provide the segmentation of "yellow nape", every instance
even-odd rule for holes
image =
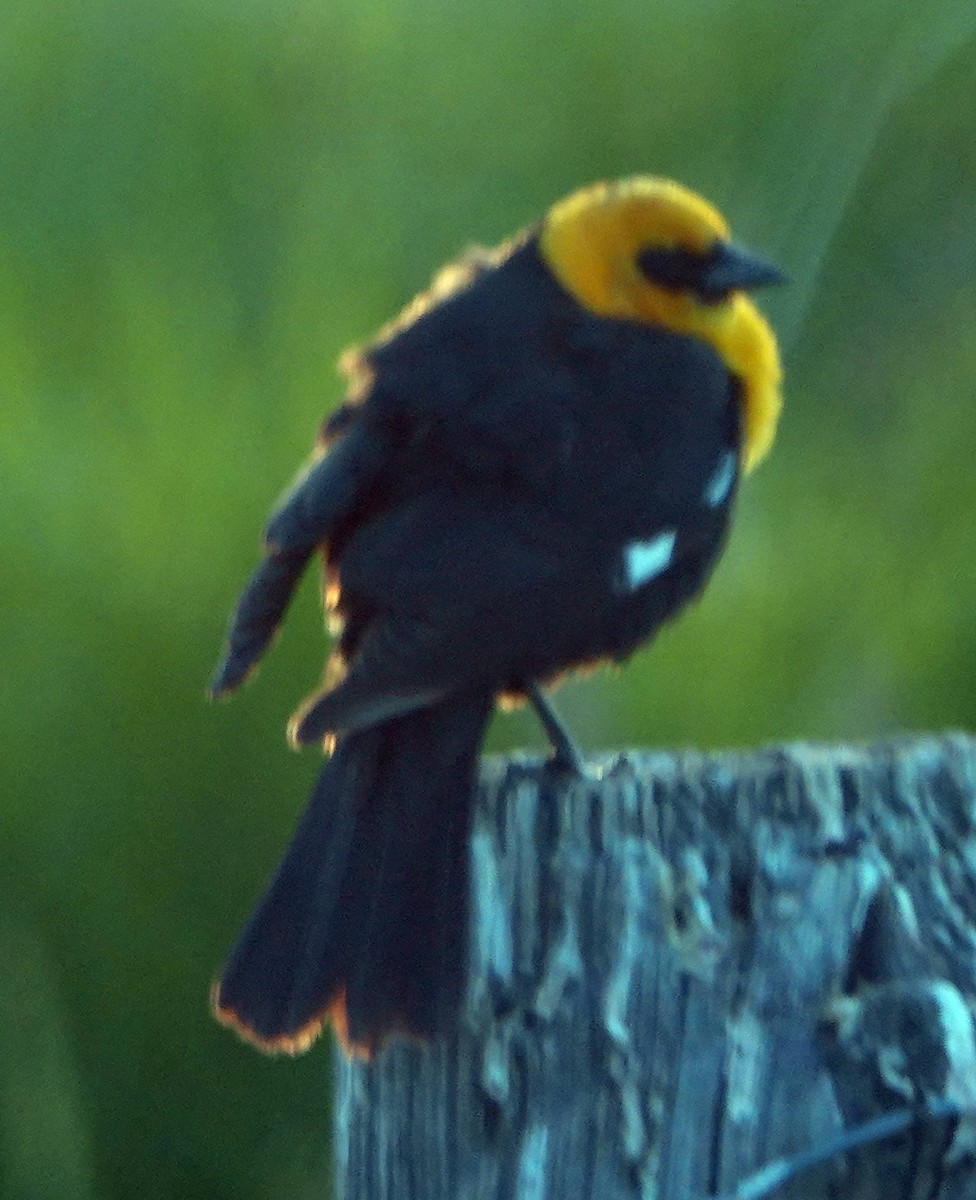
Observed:
[[[681,248],[703,254],[716,244],[730,241],[729,227],[720,213],[701,197],[671,180],[642,176],[585,187],[552,207],[545,219],[540,236],[540,251],[558,280],[581,304],[597,315],[652,324],[706,341],[716,349],[743,387],[743,467],[748,472],[761,461],[772,445],[781,408],[781,367],[776,339],[758,308],[744,292],[732,292],[725,301],[707,303],[692,293],[657,286],[639,269],[638,254],[652,247]]]

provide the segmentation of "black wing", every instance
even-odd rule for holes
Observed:
[[[572,529],[553,519],[537,503],[477,490],[438,488],[359,527],[344,545],[336,574],[339,590],[338,610],[348,620],[340,651],[348,671],[338,684],[310,698],[293,719],[289,733],[295,745],[319,741],[327,734],[362,728],[432,703],[446,694],[475,683],[501,691],[507,682],[507,664],[525,660],[532,652],[531,642],[548,642],[545,626],[555,598],[567,594],[584,563]]]
[[[346,518],[374,482],[388,456],[387,439],[374,427],[362,421],[351,424],[345,433],[304,472],[272,513],[265,530],[267,553],[245,586],[231,619],[226,648],[210,687],[211,698],[218,698],[236,689],[252,672],[275,635],[302,574],[316,548],[329,541],[338,525]]]

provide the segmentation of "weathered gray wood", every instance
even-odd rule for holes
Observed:
[[[976,993],[976,739],[950,734],[857,748],[798,745],[746,755],[640,754],[608,759],[592,782],[554,779],[536,762],[485,762],[474,841],[475,903],[471,993],[464,1029],[456,1039],[430,1047],[396,1045],[371,1064],[338,1062],[335,1149],[340,1195],[350,1200],[683,1200],[730,1192],[770,1161],[831,1142],[841,1130],[893,1109],[942,1096],[976,1109],[976,1051],[971,1004]],[[976,1199],[976,1142],[968,1126],[931,1122],[813,1170],[777,1196]]]

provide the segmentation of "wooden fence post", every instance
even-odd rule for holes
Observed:
[[[485,761],[474,836],[474,919],[470,997],[463,1030],[449,1041],[428,1047],[398,1043],[372,1063],[338,1063],[335,1113],[338,1195],[346,1200],[693,1200],[711,1197],[976,1198],[976,1141],[965,1120],[922,1120],[846,1155],[833,1154],[779,1190],[772,1162],[835,1144],[843,1129],[928,1102],[976,1112],[976,738],[948,735],[899,740],[866,747],[795,745],[748,754],[631,753],[598,764],[593,780],[561,780],[533,761]]]

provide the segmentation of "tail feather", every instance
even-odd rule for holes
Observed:
[[[494,698],[482,691],[458,694],[433,706],[340,738],[334,757],[326,762],[288,851],[231,954],[214,992],[217,1017],[263,1048],[295,1053],[307,1048],[330,1015],[349,1050],[369,1054],[393,1032],[430,1037],[448,1028],[460,1006],[465,981],[470,820],[477,753]]]

